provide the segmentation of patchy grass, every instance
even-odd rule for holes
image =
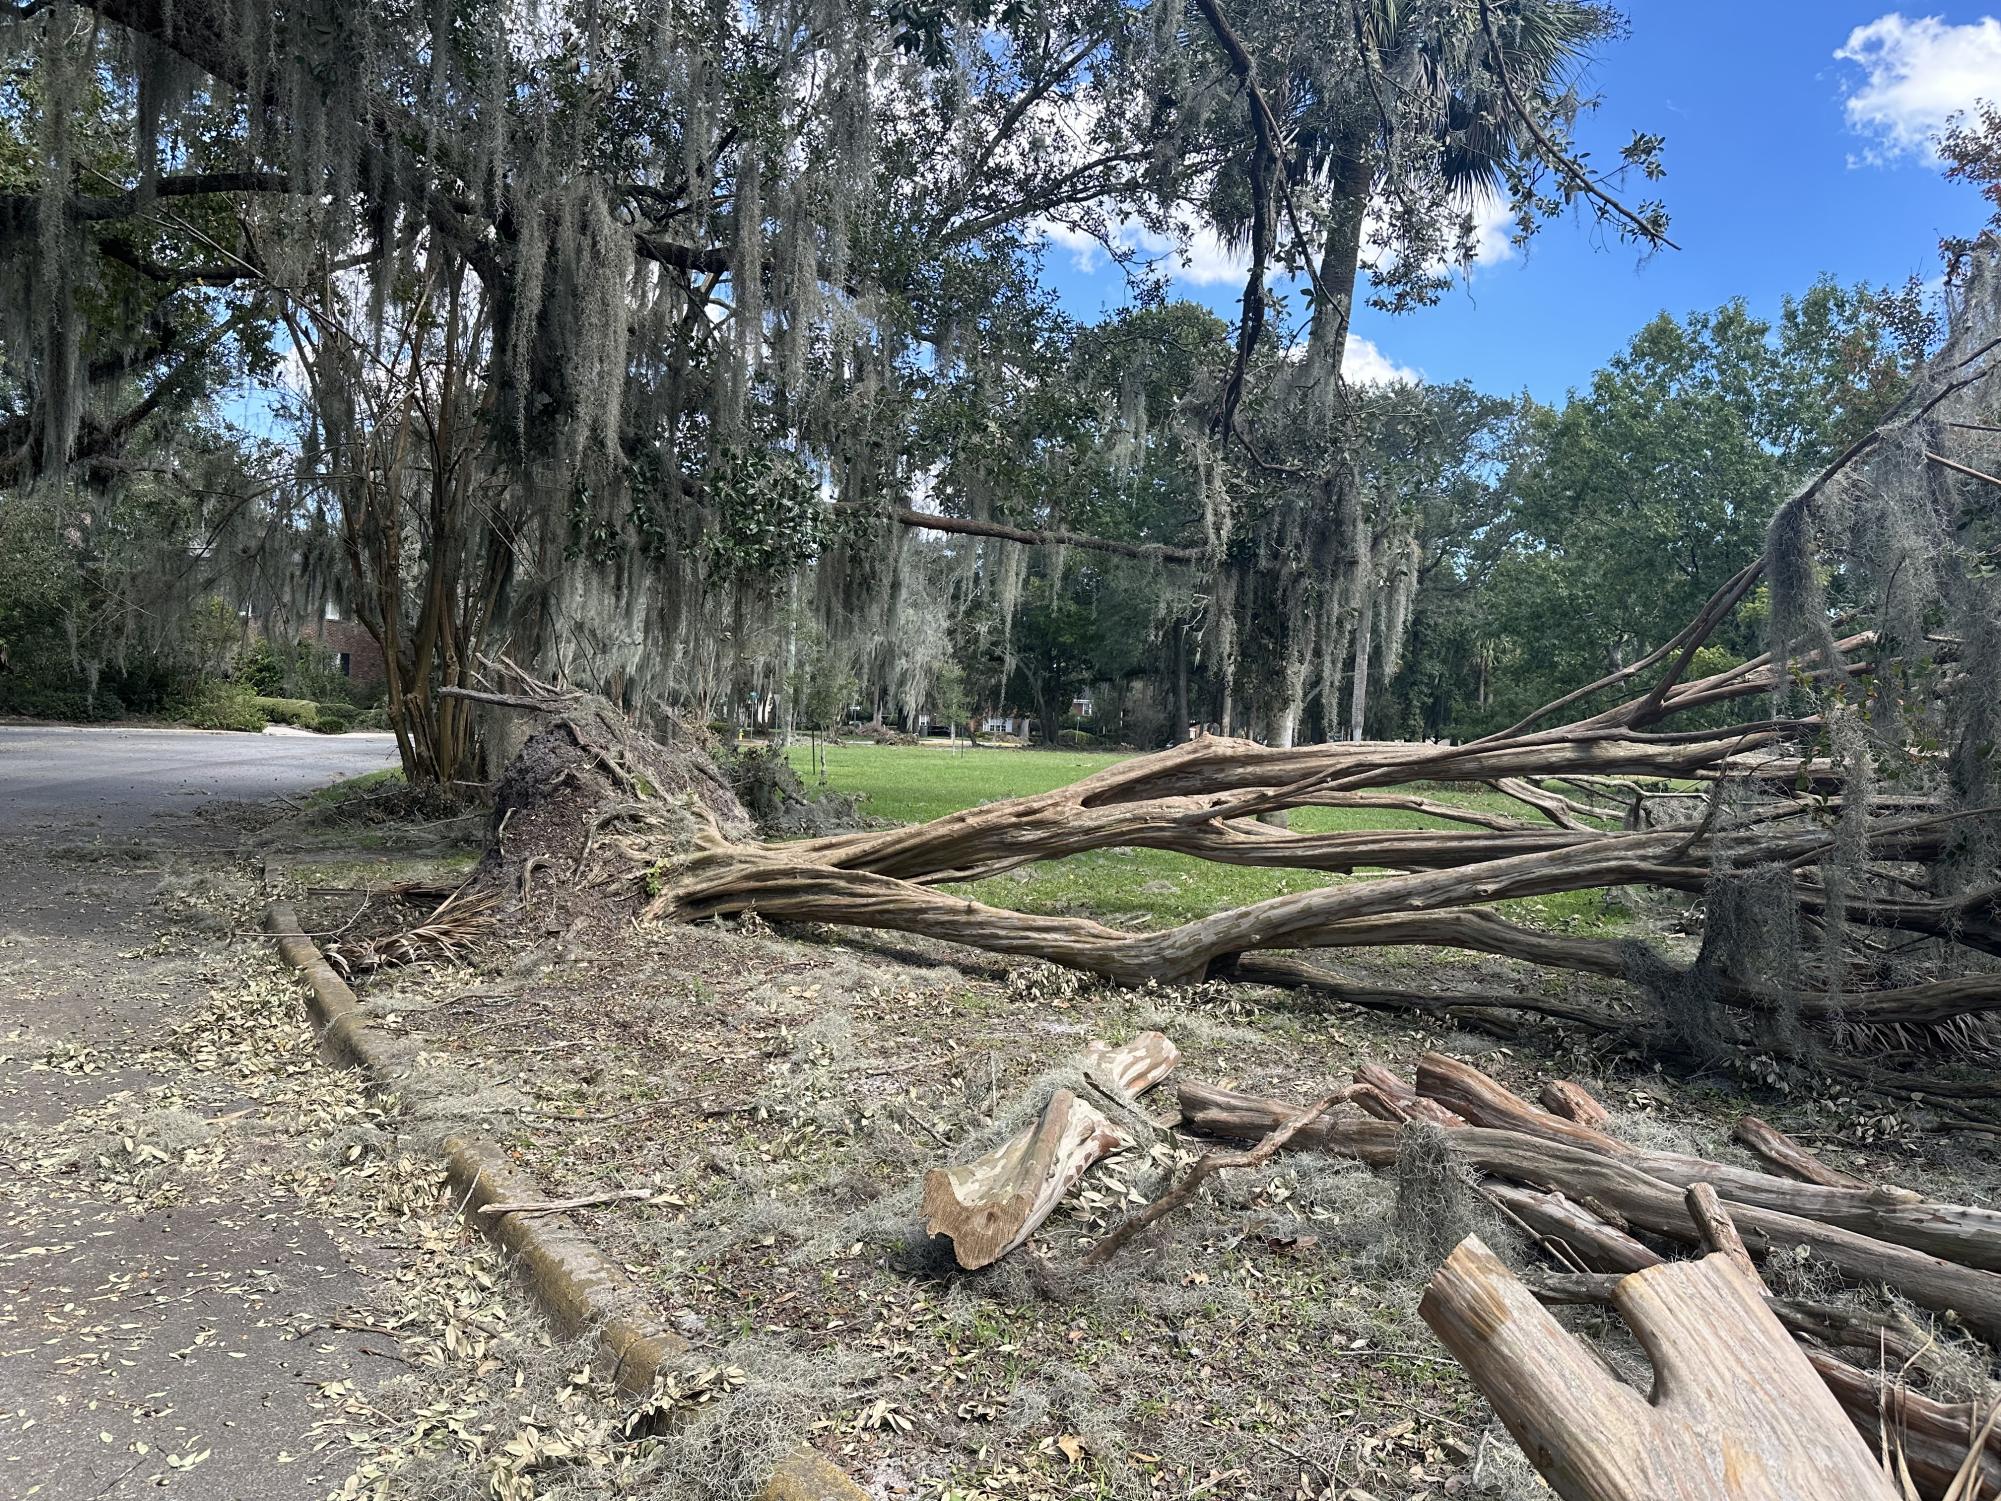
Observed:
[[[358,799],[386,794],[407,785],[401,768],[389,768],[343,779],[308,793],[304,801],[310,807],[334,810]]]
[[[1640,1069],[1609,1077],[1588,1053],[1516,1051],[1424,1023],[1237,986],[1119,989],[1038,963],[998,962],[922,938],[806,942],[745,924],[602,929],[583,941],[525,926],[466,968],[384,973],[363,987],[363,1004],[419,1044],[428,1067],[484,1078],[498,1106],[481,1120],[553,1196],[643,1186],[654,1196],[579,1211],[586,1232],[652,1290],[661,1310],[710,1360],[748,1373],[715,1420],[662,1461],[686,1495],[736,1499],[749,1478],[724,1456],[801,1432],[875,1494],[971,1501],[1095,1498],[1331,1501],[1358,1491],[1385,1501],[1543,1496],[1475,1392],[1416,1317],[1417,1295],[1440,1255],[1470,1229],[1510,1257],[1535,1257],[1469,1193],[1442,1137],[1416,1132],[1392,1171],[1302,1152],[1221,1180],[1099,1269],[1081,1265],[1082,1251],[1135,1206],[1155,1198],[1205,1144],[1132,1116],[1133,1145],[1092,1169],[1029,1246],[981,1273],[960,1273],[917,1222],[922,1172],[992,1147],[1074,1077],[1082,1042],[1158,1026],[1182,1046],[1184,1074],[1303,1102],[1376,1060],[1407,1076],[1419,1052],[1468,1054],[1520,1090],[1555,1074],[1592,1084],[1631,1139],[1668,1141],[1748,1164],[1724,1135],[1745,1108],[1774,1114],[1846,1168],[1976,1203],[1987,1188],[1930,1181],[1944,1163],[1934,1144],[1863,1142],[1839,1100],[1754,1103],[1725,1081],[1669,1081]],[[1435,953],[1421,959],[1426,984],[1480,988],[1511,972],[1490,961],[1463,977]],[[1156,1118],[1173,1106],[1165,1089],[1144,1104]],[[1966,1162],[1978,1185],[1992,1184],[1992,1166]]]
[[[1114,848],[1041,863],[982,882],[951,888],[994,906],[1031,913],[1090,915],[1133,929],[1170,926],[1234,907],[1352,879],[1339,875],[1226,866],[1167,851]],[[1128,758],[1122,753],[855,744],[817,747],[829,787],[862,797],[865,814],[895,822],[922,822],[980,804],[1052,791]],[[1519,920],[1578,934],[1603,935],[1624,930],[1629,913],[1615,892],[1583,891],[1502,903],[1498,909]],[[1427,814],[1393,809],[1301,808],[1292,813],[1292,826],[1305,833],[1371,829],[1464,827]],[[1425,786],[1424,796],[1473,810],[1534,817],[1518,803],[1493,791]],[[803,778],[816,780],[815,747],[797,744],[790,753]]]

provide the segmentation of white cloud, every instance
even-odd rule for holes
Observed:
[[[1356,384],[1385,384],[1399,382],[1418,382],[1422,380],[1421,372],[1394,363],[1370,340],[1349,332],[1343,354],[1342,373],[1347,380]]]
[[[1853,29],[1834,58],[1860,66],[1864,77],[1847,93],[1846,112],[1849,128],[1875,141],[1864,159],[1878,163],[1900,156],[1931,156],[1930,140],[1953,112],[1967,110],[1979,99],[2001,99],[2001,21],[1992,16],[1955,26],[1936,16],[1912,18],[1893,12]]]
[[[1127,218],[1110,225],[1110,238],[1118,248],[1136,250],[1147,261],[1167,261],[1171,280],[1199,286],[1242,284],[1249,267],[1248,251],[1229,248],[1215,231],[1184,218],[1182,242]],[[1097,271],[1107,260],[1104,247],[1097,238],[1070,225],[1047,219],[1034,223],[1030,229],[1048,243],[1068,251],[1074,268],[1085,273]]]

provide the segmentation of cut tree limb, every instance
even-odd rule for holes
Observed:
[[[1614,1305],[1647,1350],[1657,1374],[1652,1402],[1610,1372],[1598,1356],[1560,1326],[1527,1289],[1475,1236],[1467,1238],[1433,1277],[1419,1312],[1472,1378],[1540,1473],[1568,1501],[1899,1501],[1896,1493],[1819,1375],[1765,1304],[1762,1286],[1725,1256],[1665,1265],[1622,1277],[1613,1294]]]
[[[1802,1248],[1852,1284],[1885,1284],[1928,1309],[1955,1313],[1971,1331],[1990,1342],[2001,1338],[2001,1277],[1909,1247],[1794,1214],[1731,1201],[1730,1211],[1753,1254]],[[1447,1139],[1461,1163],[1479,1173],[1554,1192],[1614,1215],[1635,1227],[1689,1246],[1701,1243],[1680,1187],[1654,1178],[1628,1164],[1594,1151],[1509,1130],[1469,1126],[1447,1129]],[[1178,1089],[1185,1130],[1255,1142],[1293,1113],[1293,1106],[1185,1080]],[[1386,1167],[1396,1162],[1399,1127],[1389,1123],[1327,1115],[1301,1131],[1294,1144]]]
[[[1819,1349],[1808,1347],[1804,1353],[1865,1442],[1873,1445],[1886,1440],[1892,1452],[1904,1456],[1922,1501],[1942,1499],[1971,1454],[1978,1453],[1976,1468],[1982,1480],[1981,1496],[2001,1495],[2001,1435],[1983,1431],[1990,1410],[1967,1403],[1946,1403],[1926,1396]],[[1923,1358],[1928,1340],[1902,1322],[1858,1311],[1767,1295],[1767,1306],[1794,1335],[1858,1352],[1872,1365],[1906,1369]],[[1538,1277],[1532,1287],[1541,1302],[1610,1305],[1621,1276],[1559,1273]]]
[[[1550,1112],[1594,1129],[1604,1130],[1610,1125],[1610,1117],[1604,1106],[1585,1087],[1570,1080],[1554,1079],[1543,1082],[1540,1091],[1541,1104]]]
[[[1482,1191],[1501,1208],[1520,1221],[1560,1257],[1598,1272],[1629,1273],[1662,1264],[1665,1258],[1617,1226],[1560,1193],[1539,1191],[1491,1178],[1481,1184]]]
[[[1827,1165],[1792,1138],[1756,1116],[1747,1114],[1739,1119],[1732,1131],[1732,1139],[1777,1171],[1804,1182],[1832,1188],[1869,1190],[1873,1186],[1869,1181]]]
[[[1907,1190],[1885,1187],[1826,1187],[1686,1155],[1634,1148],[1599,1130],[1538,1109],[1475,1068],[1442,1054],[1424,1055],[1416,1074],[1418,1094],[1446,1105],[1474,1125],[1519,1132],[1617,1160],[1662,1183],[1684,1190],[1697,1182],[1709,1182],[1737,1214],[1746,1206],[1806,1218],[1989,1272],[2001,1271],[2001,1212],[1979,1207],[1928,1202]]]
[[[1106,1116],[1065,1088],[1055,1091],[1036,1122],[987,1155],[965,1164],[929,1170],[923,1179],[922,1210],[929,1234],[950,1237],[958,1263],[970,1271],[989,1264],[1022,1245],[1049,1216],[1078,1179],[1103,1156],[1128,1144],[1127,1136]],[[1180,1056],[1172,1043],[1159,1032],[1151,1030],[1116,1048],[1095,1041],[1086,1048],[1086,1074],[1122,1100],[1146,1091],[1172,1071]]]
[[[1685,1201],[1705,1248],[1712,1253],[1726,1257],[1739,1266],[1746,1275],[1762,1283],[1756,1265],[1728,1213],[1711,1184],[1701,1182],[1689,1186],[1685,1194]]]
[[[930,1170],[924,1176],[922,1206],[928,1233],[950,1237],[958,1263],[969,1271],[988,1265],[1021,1245],[1044,1222],[1083,1173],[1103,1156],[1128,1144],[1126,1136],[1103,1114],[1066,1089],[1056,1090],[1036,1123],[992,1153],[961,1166]]]

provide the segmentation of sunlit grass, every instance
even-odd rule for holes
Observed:
[[[1160,850],[1110,849],[1039,863],[985,881],[952,888],[989,904],[1026,912],[1089,915],[1129,928],[1168,926],[1225,909],[1354,878],[1338,875],[1222,865]],[[1054,790],[1126,758],[1118,753],[851,744],[819,747],[828,786],[845,793],[860,793],[865,815],[895,822],[922,822],[975,805]],[[1587,933],[1614,931],[1625,917],[1615,897],[1589,890],[1499,904],[1500,910],[1537,925]],[[1303,808],[1292,814],[1292,827],[1313,832],[1378,828],[1466,827],[1420,813],[1388,809]],[[1466,808],[1534,817],[1512,800],[1492,791],[1430,786],[1423,795]],[[813,748],[800,744],[791,751],[794,764],[809,784],[816,780]]]

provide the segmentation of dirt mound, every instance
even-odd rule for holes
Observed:
[[[546,714],[546,722],[530,735],[497,782],[487,850],[472,884],[505,888],[517,901],[532,887],[552,882],[571,889],[586,886],[612,866],[629,870],[632,862],[611,860],[623,837],[639,834],[663,852],[688,849],[702,836],[739,840],[754,838],[754,823],[709,754],[697,745],[666,745],[637,731],[619,710],[601,699],[579,697]]]

